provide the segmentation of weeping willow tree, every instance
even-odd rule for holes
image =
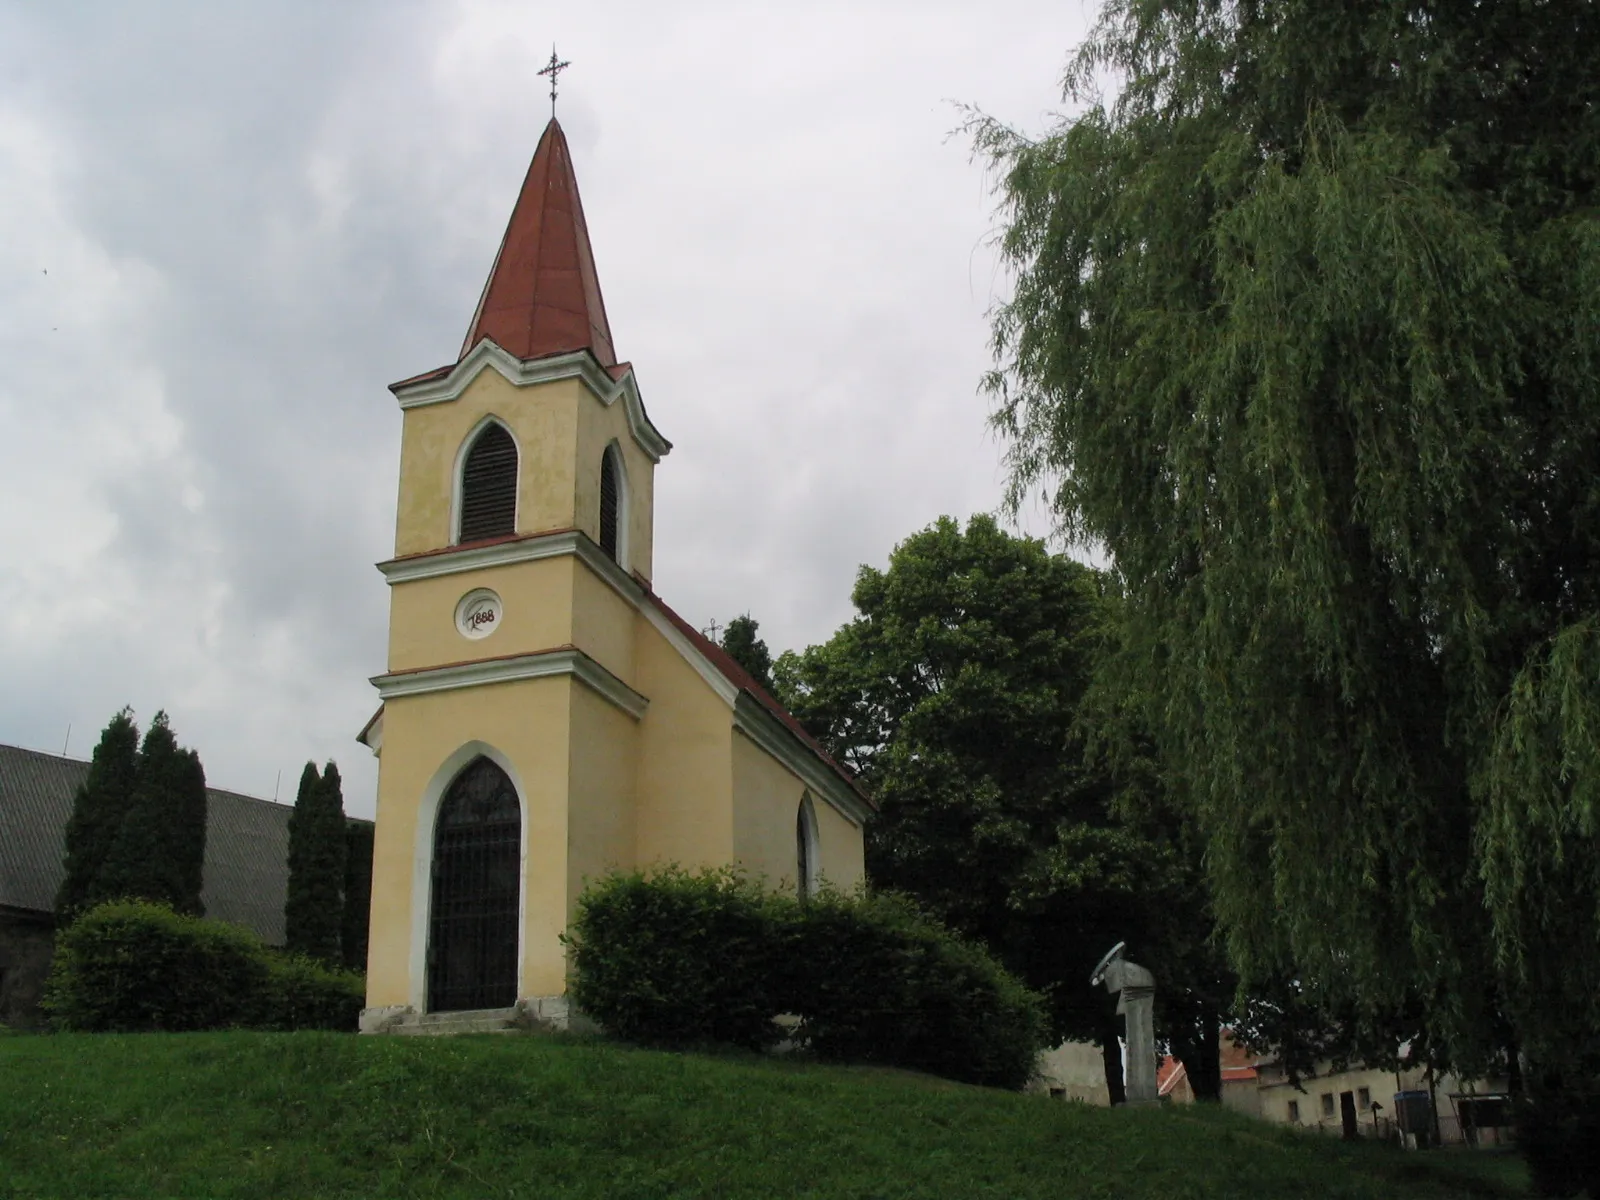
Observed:
[[[1245,979],[1294,975],[1329,997],[1391,1012],[1423,998],[1429,1035],[1469,1070],[1505,1050],[1507,1022],[1525,1055],[1551,1062],[1600,1029],[1600,239],[1600,6],[1583,0],[1111,0],[1065,74],[1069,114],[1039,139],[975,117],[975,144],[997,172],[1014,297],[994,312],[994,422],[1006,441],[1013,502],[1042,488],[1066,536],[1104,548],[1122,581],[1134,625],[1123,669],[1131,692],[1150,697],[1164,749],[1205,827],[1219,916]]]

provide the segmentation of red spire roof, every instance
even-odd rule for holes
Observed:
[[[460,354],[463,358],[484,336],[522,360],[587,349],[607,369],[617,364],[567,142],[559,123],[552,117],[540,139]]]

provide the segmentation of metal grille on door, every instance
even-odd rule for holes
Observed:
[[[428,1009],[435,1012],[509,1007],[516,1002],[518,913],[520,894],[520,810],[514,786],[503,770],[487,758],[477,758],[456,777],[442,802],[435,830],[428,958]]]

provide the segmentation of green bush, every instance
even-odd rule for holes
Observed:
[[[257,1021],[258,1027],[288,1031],[306,1029],[349,1031],[356,1029],[365,1000],[365,980],[360,973],[332,967],[301,955],[281,955],[269,952],[269,983]]]
[[[728,869],[691,873],[673,867],[649,877],[637,872],[609,876],[584,891],[568,942],[573,952],[572,999],[611,1034],[643,1044],[681,1047],[717,1042],[757,1049],[772,1046],[785,1032],[774,1018],[784,1014],[799,1018],[794,1040],[827,1061],[879,1063],[920,1070],[967,1082],[1018,1088],[1030,1078],[1047,1033],[1042,1002],[978,946],[958,937],[899,898],[825,894],[804,903],[768,892]]]
[[[690,873],[673,866],[648,877],[639,872],[613,874],[584,890],[567,941],[574,971],[570,994],[580,1008],[609,1032],[638,1044],[680,1047],[718,1042],[757,1050],[775,1044],[784,1032],[772,1019],[781,1009],[773,992],[774,898],[728,868]]]
[[[816,1056],[827,1061],[880,1063],[918,1070],[976,1084],[1020,1089],[1034,1075],[1038,1055],[1048,1040],[1043,1001],[1008,972],[979,945],[958,936],[899,896],[850,897],[826,893],[797,908],[786,961],[792,964],[788,988],[792,1010],[801,1018],[799,1034]]]
[[[42,1005],[58,1028],[86,1031],[174,1031],[212,1029],[246,1024],[267,984],[269,969],[260,941],[247,931],[221,923],[180,915],[163,905],[140,901],[114,901],[90,909],[59,934]]]
[[[360,977],[279,954],[246,929],[177,913],[167,906],[141,901],[115,901],[91,908],[59,934],[42,1004],[56,1028],[79,1031],[186,1031],[236,1027],[282,1029],[313,1028],[355,1030],[361,1003]]]

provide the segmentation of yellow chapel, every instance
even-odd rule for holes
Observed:
[[[566,140],[553,118],[538,144],[457,362],[391,385],[403,420],[394,558],[379,564],[391,595],[387,671],[373,679],[382,705],[359,737],[380,759],[364,1032],[447,1027],[451,1019],[567,1021],[564,932],[585,883],[614,869],[735,864],[775,886],[811,890],[823,879],[848,890],[863,880],[863,826],[872,806],[854,782],[749,675],[652,591],[654,470],[671,447],[648,417],[631,364],[617,360]]]

